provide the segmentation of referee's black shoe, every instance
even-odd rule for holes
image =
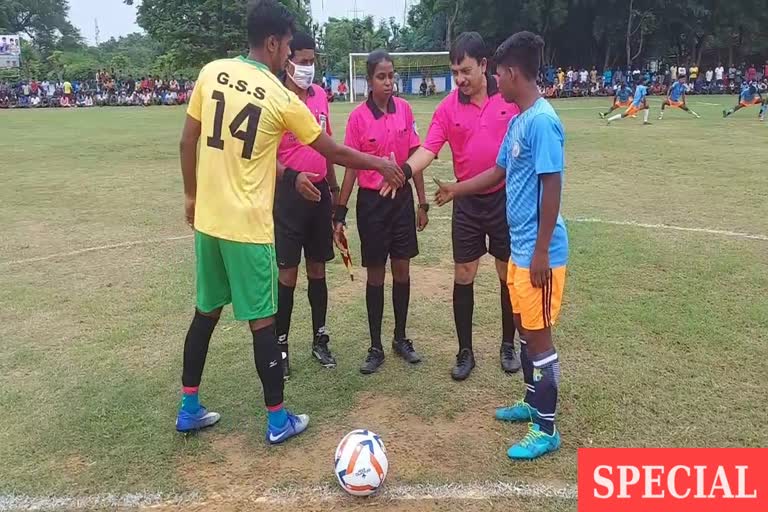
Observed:
[[[368,349],[368,354],[363,364],[360,369],[361,373],[366,375],[375,373],[379,368],[383,364],[385,357],[383,350],[373,347]]]
[[[399,340],[393,340],[392,345],[393,351],[407,362],[413,364],[419,363],[421,359],[420,355],[414,349],[412,341],[408,339],[403,339]]]
[[[502,369],[507,373],[517,373],[521,368],[521,363],[519,355],[515,350],[514,344],[510,342],[502,342],[500,350],[500,360]]]
[[[328,345],[330,340],[328,335],[322,334],[315,337],[312,347],[312,354],[320,363],[324,368],[335,368],[337,364],[335,359],[331,353]]]
[[[461,381],[467,379],[475,365],[475,359],[472,350],[468,348],[465,348],[460,350],[456,357],[456,365],[453,369],[451,375],[454,380]]]

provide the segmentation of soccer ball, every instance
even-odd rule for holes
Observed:
[[[344,436],[337,448],[334,461],[335,468],[334,472],[342,488],[351,495],[358,496],[368,496],[376,492],[384,482],[388,471],[388,463],[385,446],[380,437],[371,431],[358,429],[351,432]]]

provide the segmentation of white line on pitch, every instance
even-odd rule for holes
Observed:
[[[174,494],[153,493],[105,494],[75,497],[71,496],[35,497],[23,495],[0,495],[0,512],[17,511],[89,510],[96,508],[136,508],[180,505],[193,506],[209,503],[234,504],[246,502],[271,505],[329,502],[363,503],[362,500],[346,495],[336,486],[323,485],[307,487],[289,487],[273,489],[261,496],[230,494],[219,494],[208,499],[198,493]],[[379,501],[383,504],[391,501],[480,500],[522,498],[526,499],[541,498],[572,500],[577,498],[576,486],[571,484],[554,485],[519,482],[484,482],[467,484],[417,485],[404,485],[386,486],[378,496],[365,500],[365,505],[372,505]]]
[[[666,224],[646,223],[631,221],[618,221],[595,218],[568,218],[567,222],[604,224],[613,225],[637,227],[656,230],[667,230],[708,234],[759,241],[768,241],[768,236],[727,230],[679,226]],[[32,263],[81,255],[87,253],[120,248],[127,248],[135,246],[162,243],[190,239],[194,235],[182,235],[173,237],[132,241],[114,244],[90,247],[72,251],[52,254],[38,257],[0,262],[0,266],[7,266]],[[451,216],[432,216],[430,220],[444,221],[451,220]],[[354,219],[349,219],[348,224],[354,224]]]

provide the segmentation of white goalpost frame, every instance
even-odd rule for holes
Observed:
[[[348,79],[349,85],[349,103],[355,103],[355,78],[356,74],[354,70],[354,57],[366,57],[371,53],[349,53],[349,75]],[[449,53],[448,51],[435,51],[431,52],[410,52],[390,53],[390,56],[394,57],[421,56],[445,56],[447,61]]]

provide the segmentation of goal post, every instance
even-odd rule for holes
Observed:
[[[396,87],[399,95],[419,95],[423,93],[421,83],[425,82],[427,86],[426,95],[443,94],[453,89],[453,84],[447,50],[437,52],[395,52],[389,54],[393,60],[396,76]],[[349,53],[349,74],[348,87],[350,104],[362,100],[366,97],[368,92],[366,62],[369,53]]]

